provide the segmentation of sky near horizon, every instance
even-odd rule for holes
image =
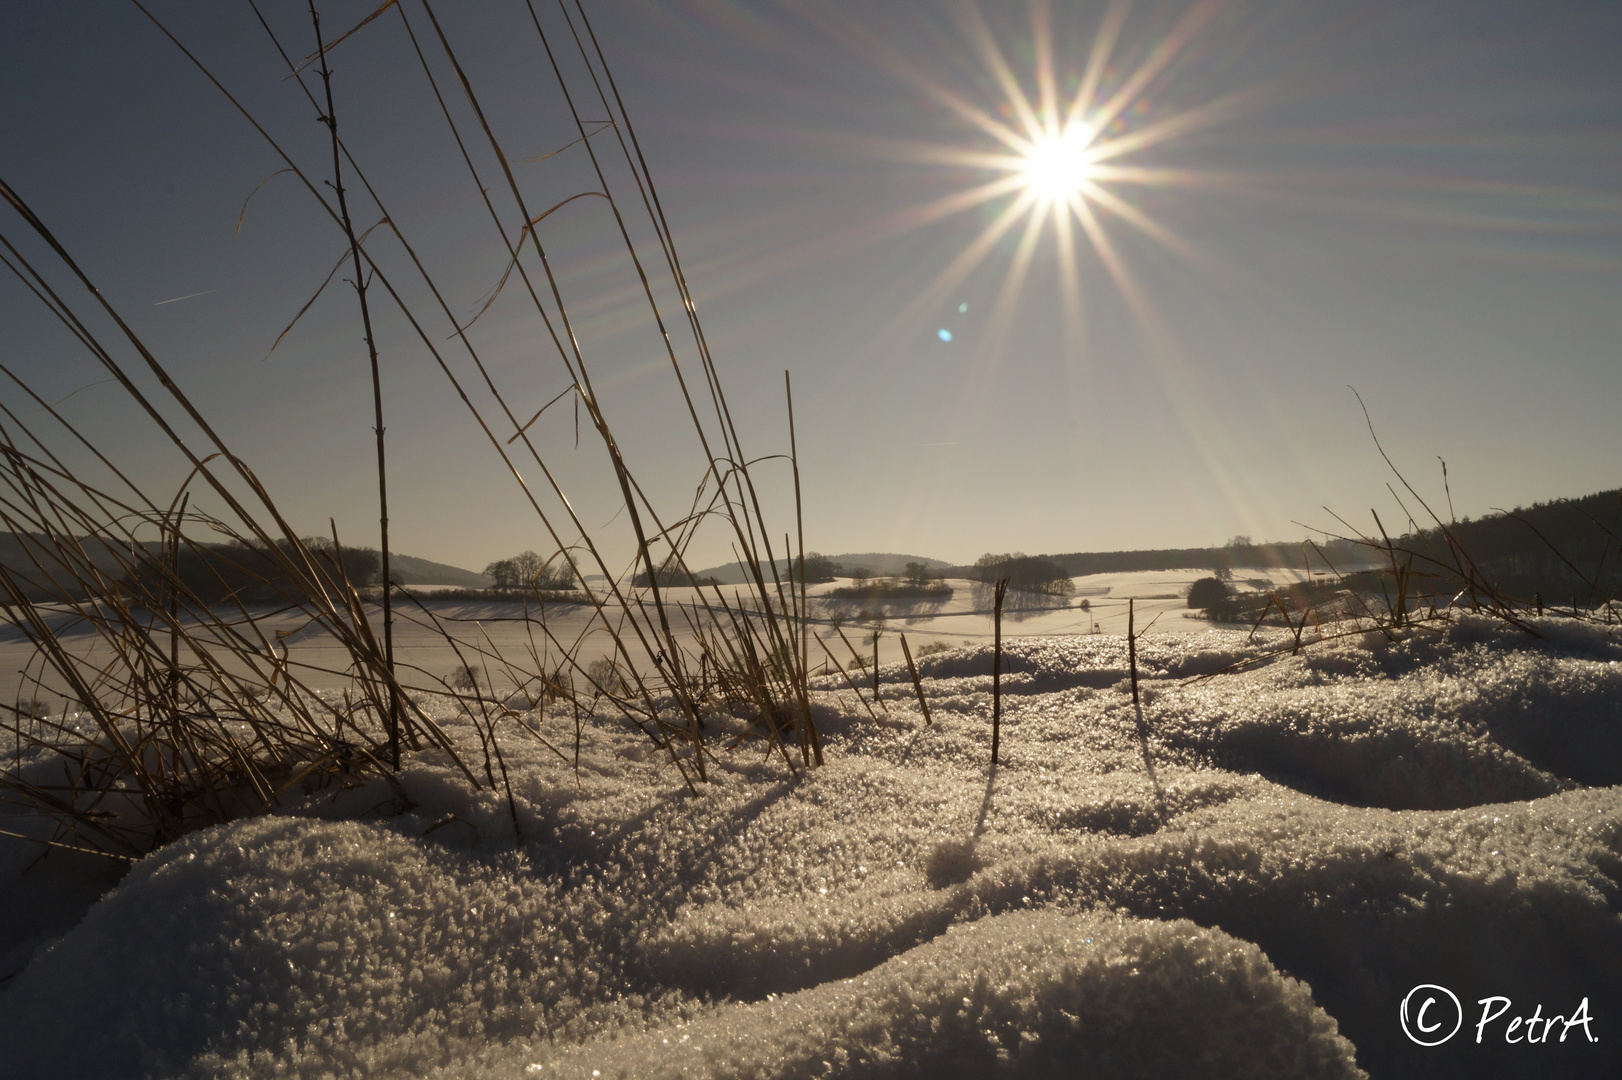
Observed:
[[[1620,486],[1622,369],[1622,8],[1610,3],[888,3],[599,0],[585,5],[651,172],[748,456],[788,451],[782,371],[792,371],[807,547],[828,552],[899,551],[966,563],[986,551],[1060,552],[1217,544],[1236,534],[1294,540],[1313,526],[1402,520],[1353,387],[1393,461],[1436,508],[1446,507],[1439,457],[1459,516]],[[344,236],[250,125],[133,3],[13,6],[1,48],[0,175],[38,215],[270,491],[297,530],[377,543],[371,378],[347,264],[271,354],[271,345],[345,252]],[[550,541],[494,447],[513,435],[397,239],[381,226],[366,244],[428,326],[423,336],[372,286],[389,446],[394,549],[470,568]],[[339,132],[464,325],[493,293],[509,261],[407,36],[407,21],[464,136],[479,130],[420,0],[403,1],[332,50]],[[642,487],[678,517],[699,480],[691,423],[605,200],[580,197],[539,222],[599,397]],[[531,216],[596,184],[524,1],[433,7],[505,150]],[[4,363],[166,504],[187,471],[46,308],[8,271],[0,288]],[[325,132],[250,5],[154,1],[147,6],[318,184],[332,168]],[[556,351],[514,277],[474,323],[481,359],[521,423],[570,384]],[[618,495],[586,428],[577,449],[567,398],[530,431],[588,528],[613,527]],[[1061,201],[1030,197],[1018,158],[1031,124],[1058,128],[1076,122],[1047,179]],[[667,317],[680,312],[632,187],[610,176]],[[315,46],[303,6],[263,0],[259,8],[295,62]],[[781,461],[763,461],[759,475],[777,536],[794,528],[791,476]],[[535,2],[571,87],[589,86],[556,3]],[[468,146],[507,231],[524,223],[491,154]],[[327,41],[374,11],[366,0],[322,6]],[[45,249],[8,208],[0,232],[43,269]],[[488,440],[422,341],[440,350],[495,434]],[[357,229],[384,215],[348,177]],[[694,567],[733,557],[719,533],[694,549]],[[43,412],[8,386],[2,400],[32,425]]]

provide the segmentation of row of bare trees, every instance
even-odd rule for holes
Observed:
[[[495,561],[486,566],[483,573],[492,579],[492,587],[499,590],[567,591],[576,587],[576,578],[568,563],[558,554],[549,559],[542,559],[535,551],[527,550],[509,558]]]

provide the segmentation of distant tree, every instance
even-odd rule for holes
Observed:
[[[661,588],[689,584],[688,576],[673,551],[660,563],[658,582]],[[638,572],[633,579],[634,586],[638,588],[648,588],[651,584],[648,574],[645,569]]]
[[[549,559],[543,560],[532,551],[525,551],[513,559],[520,573],[518,585],[540,591],[565,591],[575,587],[576,581],[573,571],[561,552],[555,554]]]
[[[905,564],[904,571],[904,578],[910,584],[917,586],[923,586],[928,580],[928,570],[925,565],[914,561],[910,561]]]
[[[513,588],[517,579],[517,571],[512,559],[501,559],[488,564],[484,570],[484,574],[492,579],[492,588],[499,590],[505,590]]]
[[[540,591],[567,591],[577,587],[578,583],[575,573],[569,564],[560,553],[545,565],[537,575],[534,581],[534,587]]]
[[[1190,586],[1188,597],[1188,607],[1197,609],[1206,610],[1222,605],[1230,596],[1229,585],[1214,576],[1199,579]]]
[[[808,584],[832,581],[843,568],[826,556],[816,552],[808,552],[805,557],[805,579]]]
[[[520,587],[528,587],[542,570],[545,564],[539,555],[532,550],[526,550],[511,558],[516,575],[516,584]]]
[[[499,590],[523,589],[541,591],[564,591],[575,587],[575,576],[560,553],[545,561],[533,551],[526,550],[518,555],[490,563],[483,572],[492,579],[492,587]]]
[[[873,571],[865,567],[855,567],[850,572],[852,579],[858,586],[865,585],[873,575]]]
[[[454,691],[478,695],[480,672],[474,666],[460,665],[451,672],[446,681],[448,687]]]

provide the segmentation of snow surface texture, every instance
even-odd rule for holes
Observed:
[[[561,755],[510,729],[501,739],[517,802],[518,838],[504,797],[472,792],[444,762],[424,753],[404,771],[405,812],[384,785],[195,834],[142,860],[120,882],[84,857],[3,841],[0,861],[0,1077],[429,1076],[528,1077],[1335,1077],[1622,1076],[1622,648],[1602,632],[1548,619],[1542,641],[1468,619],[1442,637],[1347,639],[1239,673],[1186,682],[1263,651],[1240,633],[1217,631],[1140,642],[1143,708],[1133,708],[1121,639],[1018,640],[1005,657],[1003,763],[989,770],[990,650],[964,649],[920,661],[936,724],[923,728],[904,668],[885,668],[879,719],[830,682],[818,702],[829,764],[794,777],[756,741],[717,755],[713,784],[693,799],[643,736],[606,717],[585,726],[575,773],[573,720],[548,716],[542,727]],[[1420,982],[1450,987],[1466,1005],[1464,1031],[1445,1046],[1421,1049],[1401,1034],[1398,1004]],[[1593,1023],[1538,1045],[1504,1043],[1505,1017],[1473,1043],[1478,998],[1509,996],[1516,1015],[1571,1013],[1586,996]]]

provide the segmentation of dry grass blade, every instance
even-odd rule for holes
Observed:
[[[607,198],[602,192],[586,191],[566,197],[523,225],[520,230],[516,248],[496,285],[489,290],[476,312],[464,323],[458,326],[450,337],[456,337],[472,327],[494,303],[504,289],[512,272],[518,265],[524,236],[552,214],[578,199],[592,196]]]
[[[268,175],[256,185],[244,200],[237,220],[234,232],[240,234],[248,206],[255,195],[276,176],[287,174],[294,170],[287,168],[283,168],[274,171]]]
[[[571,147],[582,143],[592,136],[609,127],[615,126],[612,121],[599,121],[594,129],[586,135],[571,141],[551,152],[533,157],[517,159],[517,163],[537,163],[548,160],[562,153]]]
[[[352,258],[352,250],[346,250],[335,262],[332,268],[312,295],[301,307],[278,335],[261,360],[268,360],[275,352],[303,317],[317,301],[347,260]],[[377,228],[388,223],[386,218],[376,223],[363,234],[357,242],[363,242]]]
[[[930,711],[923,690],[919,673],[910,650],[905,634],[901,632],[900,639],[904,655],[926,726],[932,726],[932,721]]]

